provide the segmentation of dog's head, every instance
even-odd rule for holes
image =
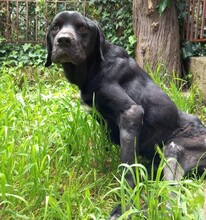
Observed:
[[[104,60],[102,48],[104,43],[104,37],[102,32],[100,28],[97,23],[85,17],[81,14],[77,12],[63,11],[65,12],[61,12],[55,16],[52,23],[49,28],[47,36],[47,52],[48,50],[47,60],[45,64],[46,67],[51,66],[52,62],[57,63],[72,63],[75,65],[79,65],[85,62],[92,54],[96,56],[99,55],[102,60]]]

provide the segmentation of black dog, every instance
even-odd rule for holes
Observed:
[[[129,57],[125,50],[106,41],[102,32],[97,23],[85,17],[77,12],[71,12],[65,11],[56,15],[49,29],[47,40],[48,57],[45,66],[47,67],[53,63],[61,63],[63,67],[65,75],[70,82],[75,84],[79,87],[83,101],[92,107],[94,97],[95,106],[107,122],[111,138],[114,142],[120,144],[121,148],[121,163],[134,164],[134,157],[135,153],[151,159],[154,157],[156,143],[160,145],[164,144],[164,153],[165,157],[168,161],[169,166],[164,169],[165,180],[179,179],[198,164],[199,167],[206,168],[206,162],[206,127],[194,116],[181,112],[164,92],[155,84],[147,73],[139,67],[133,59]],[[118,209],[112,213],[111,219],[116,219],[122,210]],[[134,184],[130,174],[126,177],[128,182],[133,188]]]

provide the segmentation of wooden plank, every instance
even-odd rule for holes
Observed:
[[[203,39],[204,37],[204,29],[205,25],[206,11],[206,0],[204,0],[203,8],[202,19],[201,31],[200,38]]]
[[[200,0],[198,0],[198,4],[196,14],[196,21],[195,34],[195,39],[198,39],[199,26],[199,22],[200,10]]]
[[[28,25],[29,27],[28,22],[28,0],[25,0],[26,4],[26,28],[25,32],[26,36],[26,41],[28,41]]]
[[[17,0],[16,3],[16,37],[17,39],[15,40],[19,41],[19,1]]]
[[[195,5],[195,0],[193,0],[192,3],[191,7],[192,13],[191,19],[190,30],[190,39],[189,37],[190,41],[192,40],[194,36],[193,37],[194,30],[193,32],[194,24],[194,19]]]

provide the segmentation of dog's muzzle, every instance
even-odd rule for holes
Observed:
[[[82,50],[81,43],[79,43],[75,35],[69,32],[62,32],[58,33],[54,40],[54,44],[51,58],[53,63],[67,63],[65,62],[76,64],[74,65],[78,65],[80,64],[84,61],[86,57],[84,51]]]

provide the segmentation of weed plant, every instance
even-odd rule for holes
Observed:
[[[162,181],[161,176],[164,165],[164,159],[162,159],[156,175],[149,175],[145,167],[138,162],[134,165],[136,186],[133,191],[127,184],[124,177],[128,170],[134,171],[128,166],[122,163],[123,175],[118,172],[119,158],[119,148],[111,143],[107,137],[106,126],[94,108],[90,113],[86,112],[79,99],[77,88],[69,84],[64,78],[60,72],[47,69],[19,69],[6,67],[1,69],[0,78],[0,188],[0,219],[41,219],[45,220],[49,219],[72,220],[107,219],[109,213],[116,204],[121,203],[122,208],[126,211],[119,219],[125,219],[133,212],[132,219],[164,220],[171,219],[203,219],[202,209],[204,201],[203,190],[204,183],[203,178],[185,179],[179,182]],[[204,110],[200,111],[199,103],[196,98],[197,96],[193,88],[187,97],[181,95],[173,80],[168,87],[163,86],[162,79],[158,78],[160,74],[152,74],[156,82],[169,94],[179,107],[188,112],[197,113],[204,117]],[[99,124],[94,118],[99,118]]]

